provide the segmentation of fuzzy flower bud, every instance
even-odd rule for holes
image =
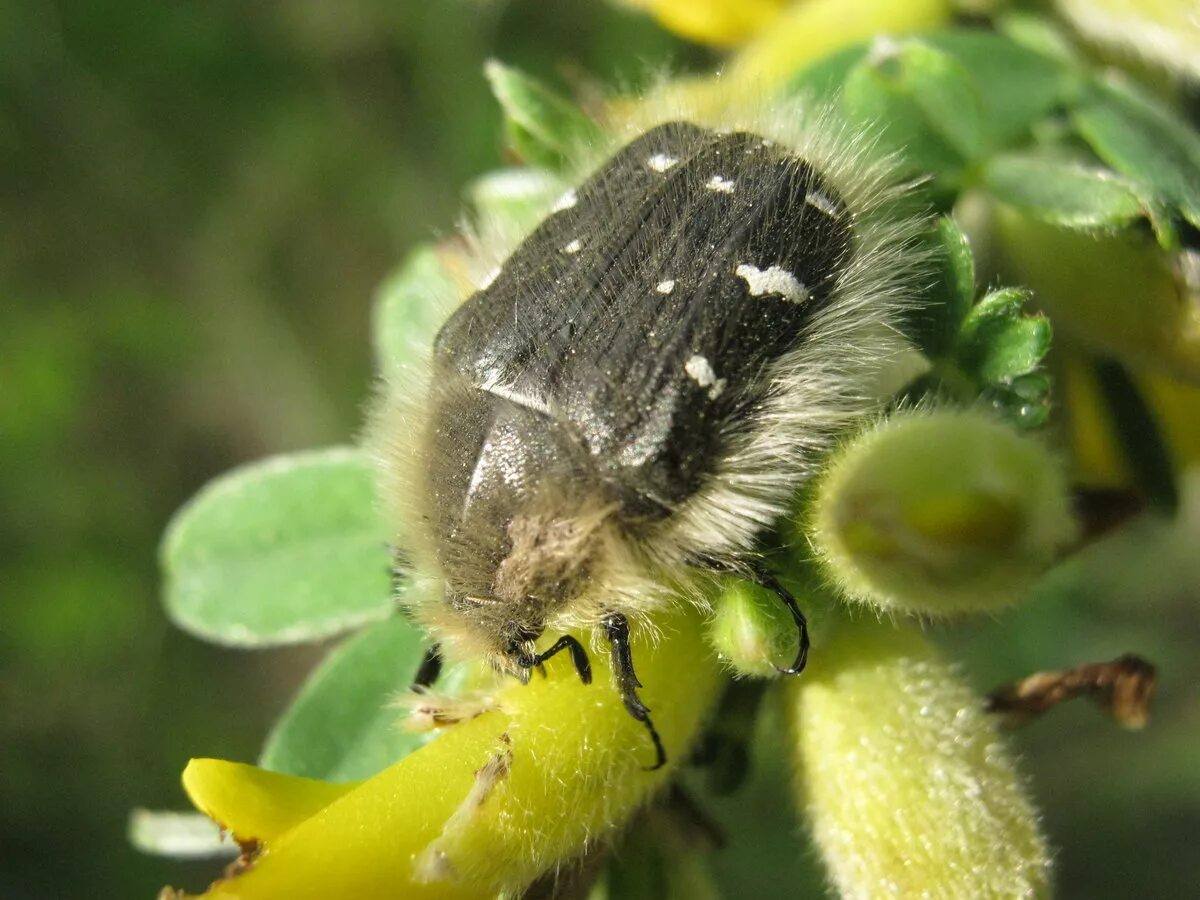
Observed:
[[[976,411],[944,410],[899,415],[851,440],[835,456],[817,492],[810,536],[831,577],[850,599],[886,610],[936,615],[984,611],[1015,602],[1074,537],[1076,529],[1066,484],[1056,460],[1041,444]]]
[[[784,684],[798,776],[797,793],[801,808],[806,810],[832,884],[841,898],[890,898],[930,896],[998,898],[1045,897],[1049,892],[1049,856],[1035,813],[1009,755],[977,698],[918,633],[872,622],[841,622],[802,678]]]

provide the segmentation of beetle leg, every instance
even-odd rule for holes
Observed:
[[[536,655],[521,652],[517,656],[517,663],[524,669],[541,668],[544,662],[564,650],[569,650],[572,662],[583,684],[590,684],[592,679],[590,663],[585,649],[576,638],[570,635],[563,635],[548,650]]]
[[[650,711],[638,696],[636,690],[642,686],[635,673],[633,665],[629,636],[629,622],[623,614],[612,613],[602,621],[611,647],[614,673],[620,695],[628,712],[636,719],[644,724],[648,731],[655,748],[656,762],[646,770],[652,771],[662,767],[668,759],[660,737],[649,715]]]
[[[432,686],[437,681],[442,669],[443,661],[440,651],[440,644],[434,643],[427,648],[409,689],[418,692],[423,692]]]

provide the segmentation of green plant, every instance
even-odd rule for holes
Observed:
[[[1020,776],[974,692],[913,627],[846,615],[844,595],[876,611],[926,616],[994,610],[1022,597],[1091,522],[1075,520],[1059,457],[1087,425],[1083,403],[1056,417],[1051,369],[1091,368],[1117,421],[1117,442],[1143,495],[1166,509],[1178,501],[1174,473],[1130,367],[1195,380],[1199,358],[1192,237],[1200,222],[1200,139],[1167,103],[1128,79],[1103,72],[1042,18],[1015,17],[990,30],[949,28],[901,41],[881,39],[848,47],[790,74],[779,90],[819,99],[893,151],[937,217],[926,237],[940,270],[907,330],[914,349],[887,417],[838,448],[781,537],[775,566],[815,613],[813,671],[787,683],[729,681],[717,662],[741,676],[763,676],[788,646],[787,628],[742,585],[730,585],[707,624],[692,610],[660,624],[670,636],[642,650],[640,670],[672,759],[703,743],[713,762],[703,795],[739,780],[766,739],[789,747],[798,804],[806,811],[829,878],[845,896],[903,895],[929,884],[992,896],[1046,895],[1050,856]],[[447,693],[474,700],[471,719],[447,726],[439,738],[396,728],[390,702],[415,677],[424,639],[396,610],[410,584],[391,585],[387,528],[375,510],[369,466],[361,451],[348,447],[275,459],[225,476],[183,509],[164,541],[168,612],[176,623],[205,638],[247,647],[312,640],[359,628],[322,663],[266,744],[260,770],[206,759],[192,762],[184,781],[196,804],[247,844],[244,874],[215,884],[210,896],[515,896],[543,874],[585,854],[575,878],[563,876],[560,892],[607,889],[611,896],[700,895],[716,891],[665,786],[678,769],[647,775],[623,750],[641,737],[613,695],[579,686],[559,659],[532,686],[501,685],[471,666],[449,674]],[[564,188],[558,168],[580,136],[603,126],[519,72],[492,64],[488,75],[505,110],[510,147],[532,166],[484,180],[473,190],[477,214],[527,228]],[[411,336],[431,331],[429,296],[454,281],[461,261],[453,244],[416,249],[380,295],[375,322],[377,363],[385,371],[412,356]],[[980,258],[989,279],[1013,278],[1029,289],[978,290]],[[635,850],[607,859],[606,850],[631,820]],[[1048,359],[1052,320],[1069,335],[1059,359]],[[1081,366],[1084,347],[1105,357]],[[1073,479],[1095,475],[1076,464]]]

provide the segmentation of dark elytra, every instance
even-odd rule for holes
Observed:
[[[550,215],[512,254],[493,281],[466,301],[443,326],[435,341],[433,450],[427,474],[437,545],[453,592],[487,590],[482,578],[508,554],[507,525],[551,485],[561,505],[601,498],[616,505],[616,521],[631,532],[669,516],[701,486],[733,434],[748,426],[765,389],[763,371],[782,355],[802,344],[813,313],[824,305],[852,254],[851,216],[837,193],[809,164],[762,137],[744,132],[722,133],[673,122],[648,131],[621,150],[574,193],[575,203]],[[804,287],[803,299],[751,285],[738,266],[786,272]]]

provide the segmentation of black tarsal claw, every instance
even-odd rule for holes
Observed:
[[[761,586],[773,592],[787,608],[797,628],[799,645],[797,655],[791,667],[775,667],[782,675],[799,675],[806,666],[811,644],[806,617],[800,609],[793,595],[780,583],[776,577],[764,568],[760,567],[755,570],[755,580]]]
[[[643,720],[647,728],[654,745],[656,753],[656,760],[653,766],[646,767],[642,767],[643,771],[649,772],[658,770],[664,766],[667,760],[667,756],[659,735],[648,717]]]

